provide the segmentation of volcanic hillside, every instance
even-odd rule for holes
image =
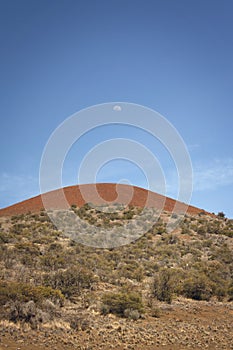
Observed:
[[[142,350],[198,350],[202,349],[217,350],[232,350],[233,328],[233,221],[224,217],[223,212],[212,216],[200,209],[192,207],[143,189],[126,185],[106,184],[69,186],[0,210],[0,349],[49,350],[100,350]],[[66,234],[52,222],[48,212],[65,224]],[[51,213],[42,209],[45,203],[46,208],[69,208],[69,211],[57,210]],[[167,224],[170,219],[179,222],[171,233]],[[149,207],[141,221],[133,219],[141,216],[143,206]],[[77,226],[67,220],[71,216],[80,219]],[[179,211],[189,210],[184,214],[171,213],[175,205]],[[103,205],[103,208],[90,206],[90,202]],[[157,207],[163,210],[158,216]]]
[[[154,207],[168,212],[172,212],[175,206],[177,212],[186,212],[190,214],[197,214],[201,212],[206,212],[202,209],[187,205],[170,198],[135,186],[121,184],[103,183],[96,184],[92,184],[71,186],[49,192],[46,193],[21,202],[0,210],[0,216],[8,216],[21,214],[25,214],[28,212],[38,212],[45,207],[48,209],[65,209],[74,204],[79,207],[83,206],[86,203],[92,203],[96,205],[117,203],[139,207]]]

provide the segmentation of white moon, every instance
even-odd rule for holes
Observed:
[[[113,108],[114,111],[121,111],[122,110],[121,106],[117,105],[116,104]]]

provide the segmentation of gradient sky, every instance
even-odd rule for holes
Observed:
[[[53,130],[69,116],[86,107],[110,101],[120,101],[140,104],[156,110],[171,122],[183,138],[190,152],[194,174],[194,186],[191,204],[213,212],[224,211],[228,217],[233,217],[233,23],[233,2],[229,0],[117,0],[87,0],[83,1],[63,0],[0,0],[0,114],[1,118],[0,141],[0,208],[39,194],[38,179],[40,160],[45,145]],[[116,130],[102,130],[101,137],[96,133],[74,147],[67,158],[64,173],[64,185],[74,184],[78,162],[88,149],[90,140],[94,143],[114,135],[128,137],[133,134],[130,130],[120,128]],[[144,186],[141,172],[120,160],[105,166],[97,177],[97,181],[114,182],[126,177],[135,185]],[[134,137],[154,149],[151,142],[143,133]],[[171,187],[168,192],[171,196],[177,191],[172,186],[172,169],[167,180]],[[161,150],[159,154],[163,162],[168,155]]]

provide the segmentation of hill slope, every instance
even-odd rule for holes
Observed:
[[[112,249],[97,249],[83,245],[71,240],[56,229],[44,210],[37,213],[0,217],[0,345],[13,350],[22,346],[26,350],[59,349],[71,350],[126,349],[169,350],[232,349],[233,295],[233,220],[201,214],[194,215],[186,214],[179,226],[172,234],[166,233],[166,222],[170,213],[163,211],[159,219],[155,218],[153,227],[139,239],[127,245]],[[119,225],[138,213],[138,207],[129,207],[118,213],[96,211],[88,205],[71,209],[85,221],[107,227],[111,225]]]
[[[29,212],[38,212],[44,208],[43,201],[46,201],[48,207],[52,209],[63,209],[68,207],[74,204],[81,208],[85,203],[102,204],[106,202],[126,204],[138,207],[150,207],[161,208],[166,211],[171,212],[173,211],[175,205],[179,205],[179,211],[184,212],[186,211],[190,214],[197,214],[201,212],[206,212],[203,210],[192,206],[188,206],[171,198],[134,186],[120,184],[104,183],[99,183],[97,184],[92,184],[71,186],[49,192],[43,195],[43,199],[41,195],[29,199],[0,210],[0,216],[8,216],[22,214]],[[64,206],[62,200],[64,194],[67,202]],[[96,191],[97,188],[98,194]]]

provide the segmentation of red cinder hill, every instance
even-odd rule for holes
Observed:
[[[165,210],[165,211],[172,212],[176,204],[178,213],[186,211],[190,214],[196,214],[203,212],[208,213],[203,210],[192,206],[188,206],[185,204],[172,199],[139,187],[121,184],[103,183],[99,183],[97,184],[77,185],[55,190],[42,195],[40,195],[2,209],[0,209],[0,216],[9,216],[27,213],[28,212],[38,212],[45,207],[48,209],[64,209],[69,207],[73,204],[75,204],[79,207],[86,203],[101,204],[108,202],[109,204],[116,203],[127,204],[139,207],[153,207]]]

